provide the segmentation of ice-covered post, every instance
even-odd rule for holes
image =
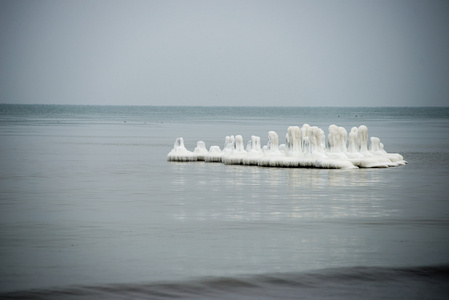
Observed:
[[[287,139],[289,151],[290,156],[291,155],[297,155],[301,154],[302,150],[301,143],[301,131],[299,127],[297,126],[291,126],[289,127],[288,128]]]
[[[358,131],[357,127],[353,127],[350,132],[349,135],[349,139],[348,152],[354,153],[359,151],[359,147],[357,139],[358,139]]]
[[[368,130],[366,126],[364,125],[360,125],[362,126],[359,126],[357,134],[358,134],[358,141],[360,148],[360,152],[362,153],[366,153],[368,150]]]
[[[269,131],[268,134],[268,148],[270,151],[271,152],[275,152],[279,151],[279,139],[277,133],[274,131]]]

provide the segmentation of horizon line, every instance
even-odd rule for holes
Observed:
[[[219,108],[230,107],[253,108],[267,108],[271,107],[276,108],[283,108],[281,107],[290,108],[294,107],[301,108],[449,108],[449,105],[443,106],[434,105],[430,106],[409,105],[399,106],[381,106],[383,105],[375,106],[344,106],[322,105],[311,106],[309,105],[168,105],[134,104],[76,104],[36,103],[0,103],[0,105],[10,105],[37,106],[35,105],[50,106],[52,105],[57,106],[99,106],[122,107],[196,107]]]

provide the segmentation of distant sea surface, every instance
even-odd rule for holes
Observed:
[[[449,299],[449,108],[323,108],[301,107],[184,107],[4,105],[0,106],[0,299],[168,299],[178,297],[186,299],[285,299],[292,298],[335,299]],[[241,134],[246,142],[253,135],[261,136],[262,145],[266,143],[268,131],[274,130],[283,138],[288,126],[305,124],[319,126],[327,133],[329,125],[334,124],[350,129],[361,124],[368,126],[368,135],[379,137],[388,152],[401,153],[409,164],[397,168],[343,170],[268,168],[198,162],[190,163],[167,162],[167,156],[177,137],[183,137],[188,149],[193,150],[198,140],[223,147],[225,136]]]

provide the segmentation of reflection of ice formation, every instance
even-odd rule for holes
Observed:
[[[368,148],[368,131],[367,126],[353,127],[348,134],[345,128],[334,125],[329,126],[326,145],[326,137],[323,129],[305,124],[301,128],[294,126],[287,127],[286,144],[279,145],[279,136],[273,130],[268,133],[268,144],[261,147],[260,137],[252,136],[245,150],[242,135],[226,136],[223,150],[218,146],[211,146],[208,152],[204,141],[198,141],[197,146],[192,153],[185,148],[183,138],[178,138],[167,157],[168,161],[194,161],[221,162],[225,164],[233,164],[254,165],[270,167],[296,167],[331,168],[385,168],[403,165],[407,163],[400,154],[387,153],[379,138],[373,137],[369,138],[370,144]]]

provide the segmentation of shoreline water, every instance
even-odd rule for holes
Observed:
[[[284,299],[300,297],[310,299],[358,299],[362,298],[367,299],[396,299],[400,298],[415,299],[445,299],[449,293],[447,282],[449,278],[449,264],[439,266],[423,266],[399,268],[373,267],[358,267],[326,269],[302,273],[271,273],[246,276],[191,279],[184,281],[167,281],[148,283],[110,284],[98,286],[74,286],[16,291],[0,294],[0,299],[27,299],[31,298],[48,299],[88,299],[93,297],[97,299],[120,299],[124,298],[161,299],[179,298],[184,299],[227,299],[231,297],[235,299]]]

